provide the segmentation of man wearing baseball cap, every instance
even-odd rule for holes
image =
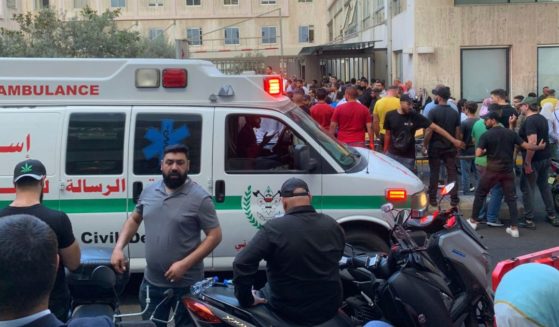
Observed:
[[[294,324],[311,325],[318,325],[335,317],[342,300],[342,293],[338,262],[342,257],[345,241],[344,234],[341,228],[333,218],[316,212],[311,203],[311,194],[306,182],[297,178],[291,178],[282,185],[280,192],[285,213],[283,217],[271,220],[262,227],[248,244],[237,256],[233,264],[235,294],[241,305],[247,307],[265,303],[275,313]],[[260,292],[252,291],[255,276],[262,258],[267,261],[267,284]]]
[[[68,287],[65,280],[64,267],[66,267],[70,270],[74,270],[78,268],[80,264],[80,250],[79,245],[74,236],[71,223],[67,215],[63,212],[50,209],[42,205],[43,190],[45,181],[47,175],[45,166],[38,160],[29,159],[16,164],[14,171],[14,177],[13,181],[16,189],[16,199],[8,206],[0,211],[0,217],[25,214],[37,217],[51,227],[55,233],[58,241],[58,252],[60,259],[54,287],[50,294],[49,305],[50,311],[60,320],[64,322],[67,320],[70,307],[71,299]]]

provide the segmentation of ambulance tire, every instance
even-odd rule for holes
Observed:
[[[370,230],[364,229],[352,229],[346,230],[346,242],[352,245],[355,250],[369,252],[381,252],[388,253],[389,249],[389,246],[385,240],[381,237]]]

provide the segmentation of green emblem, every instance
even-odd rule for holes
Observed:
[[[249,185],[243,195],[241,201],[241,207],[245,216],[251,225],[258,229],[262,227],[265,222],[283,213],[283,209],[280,198],[280,191],[273,192],[270,186],[267,187],[263,193],[259,190],[252,192],[252,185]]]
[[[25,165],[21,167],[21,173],[28,173],[32,171],[32,165],[29,165],[27,162]]]

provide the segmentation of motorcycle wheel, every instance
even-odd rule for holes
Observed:
[[[388,253],[389,247],[387,243],[381,237],[377,235],[372,231],[364,230],[351,229],[346,231],[346,242],[352,245],[357,251],[370,252],[381,252]]]
[[[484,297],[479,300],[476,304],[469,316],[467,317],[464,325],[467,327],[481,327],[479,326],[488,327],[494,327],[494,316],[493,301],[488,299]]]

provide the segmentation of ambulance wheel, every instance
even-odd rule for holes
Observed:
[[[388,253],[389,249],[389,246],[383,238],[378,235],[373,231],[364,228],[362,229],[352,229],[346,230],[346,242],[352,245],[356,251],[372,252],[381,252]]]

